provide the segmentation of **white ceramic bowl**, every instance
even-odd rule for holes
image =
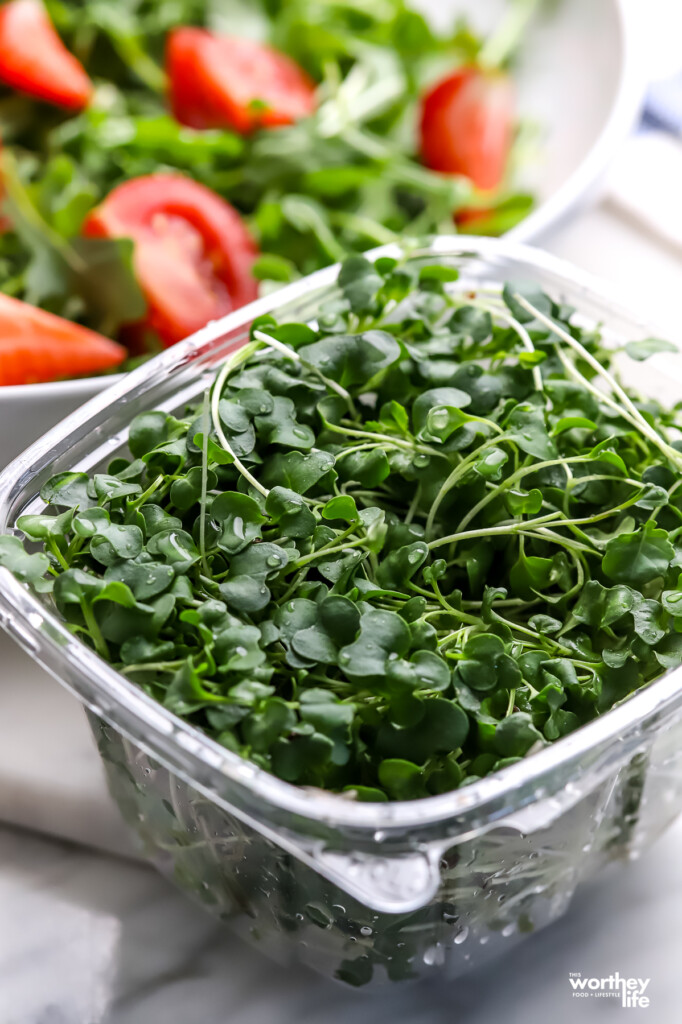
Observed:
[[[537,192],[539,206],[510,234],[518,241],[535,240],[567,216],[595,190],[611,158],[630,131],[639,110],[644,89],[627,9],[631,0],[562,0],[551,16],[531,29],[518,73],[519,103],[522,115],[538,125],[541,137],[537,162],[523,170],[520,184]],[[0,466],[7,463],[49,428],[117,378],[109,377],[0,389]],[[486,31],[497,23],[509,0],[413,0],[436,23],[451,23],[453,11],[468,15],[476,27]]]

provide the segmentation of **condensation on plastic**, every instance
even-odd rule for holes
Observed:
[[[160,706],[79,642],[52,611],[5,570],[0,570],[0,623],[28,653],[85,704],[116,802],[150,858],[180,887],[277,959],[299,959],[325,973],[358,984],[442,973],[455,976],[562,915],[579,883],[606,861],[636,857],[682,810],[682,672],[673,671],[602,717],[525,760],[463,789],[417,801],[380,804],[356,803],[321,791],[294,787],[242,760]],[[41,508],[39,488],[53,473],[104,466],[124,446],[127,427],[134,414],[157,407],[176,412],[201,396],[228,352],[244,342],[253,318],[271,312],[283,319],[314,319],[320,302],[335,294],[336,267],[328,268],[226,317],[132,373],[57,426],[0,475],[0,532],[13,533],[18,515]],[[593,280],[545,254],[505,242],[444,237],[411,254],[410,260],[438,259],[461,267],[460,288],[510,280],[535,282],[622,338],[640,337],[647,328],[603,298]],[[395,256],[400,250],[390,245],[377,252]]]

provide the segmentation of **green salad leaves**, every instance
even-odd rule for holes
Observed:
[[[179,172],[195,179],[234,205],[245,218],[262,251],[253,272],[272,286],[408,232],[411,236],[454,231],[453,213],[481,203],[467,178],[434,173],[418,163],[416,132],[420,96],[437,78],[478,57],[483,42],[461,21],[436,34],[421,14],[403,0],[361,4],[354,0],[183,0],[45,0],[49,15],[69,50],[81,61],[96,86],[89,108],[73,116],[0,87],[0,129],[4,211],[10,216],[0,235],[1,290],[116,338],[121,325],[138,321],[146,306],[132,269],[132,244],[126,240],[79,238],[86,215],[123,181],[157,172]],[[258,39],[281,49],[304,67],[320,89],[316,114],[297,124],[244,137],[227,130],[195,130],[178,123],[170,114],[163,65],[168,32],[182,25],[198,25],[216,32]],[[533,198],[506,187],[485,200],[486,218],[470,223],[467,230],[498,234],[509,229],[529,212]]]
[[[472,291],[459,287],[453,262],[354,257],[342,265],[339,296],[322,306],[314,323],[279,323],[267,316],[252,324],[252,341],[234,354],[198,405],[173,415],[151,410],[130,424],[129,453],[95,474],[61,473],[44,487],[45,513],[21,517],[18,525],[40,553],[27,553],[17,538],[0,538],[0,559],[23,580],[46,590],[75,633],[150,695],[224,745],[288,782],[332,790],[360,800],[413,799],[452,790],[494,772],[566,736],[682,660],[682,458],[677,409],[670,412],[625,390],[612,367],[614,355],[595,330],[579,326],[571,310],[545,294],[510,286]],[[665,349],[665,344],[650,338],[629,349],[637,359]]]

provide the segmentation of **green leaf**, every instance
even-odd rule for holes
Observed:
[[[424,392],[417,397],[412,408],[412,421],[415,434],[420,434],[426,429],[430,439],[445,440],[464,421],[458,420],[457,411],[465,408],[471,404],[471,395],[457,388],[444,387],[431,389]],[[455,415],[451,415],[450,410],[455,410]]]
[[[322,451],[312,451],[304,454],[295,451],[285,453],[275,453],[269,462],[263,477],[265,483],[269,486],[275,486],[279,485],[300,494],[305,494],[318,484],[334,467],[335,460],[332,454]]]
[[[257,712],[256,710],[242,722],[241,729],[245,741],[255,752],[266,752],[280,735],[288,733],[296,723],[296,716],[294,712],[281,698],[275,696],[265,700]]]
[[[128,442],[131,453],[136,458],[141,458],[162,443],[167,440],[170,430],[170,423],[169,418],[165,413],[158,411],[139,413],[132,421],[128,433]]]
[[[389,590],[404,592],[407,588],[408,584],[428,557],[429,551],[425,542],[419,541],[412,544],[407,545],[390,552],[383,560],[377,573],[377,580],[381,586]]]
[[[385,451],[378,449],[370,451],[354,451],[347,457],[340,461],[337,465],[341,478],[346,481],[356,481],[365,487],[372,488],[376,487],[384,481],[391,474],[391,468]]]
[[[360,636],[351,644],[343,647],[339,654],[339,665],[346,676],[357,684],[370,684],[376,681],[381,681],[385,676],[390,655],[404,655],[410,647],[410,634],[409,627],[400,616],[391,611],[371,610],[362,615],[360,622]]]
[[[551,432],[551,437],[556,437],[570,430],[588,430],[591,432],[597,429],[597,424],[585,417],[579,416],[567,416],[558,420]]]
[[[504,757],[524,757],[535,743],[545,743],[542,734],[534,727],[530,715],[520,712],[514,712],[495,727],[494,743],[497,753]]]
[[[518,300],[517,296],[520,296],[541,313],[550,318],[553,314],[553,304],[546,294],[535,287],[521,284],[506,284],[503,290],[503,298],[507,306],[516,320],[523,324],[529,324],[535,322],[535,314],[527,310]]]
[[[674,550],[665,530],[658,528],[650,521],[643,527],[632,533],[623,534],[612,539],[607,543],[606,550],[602,565],[604,573],[615,582],[635,584],[645,584],[660,576],[664,576],[674,556]]]
[[[508,460],[508,456],[506,452],[499,448],[494,447],[489,449],[474,463],[474,470],[485,479],[491,481],[496,481],[500,479],[502,475],[502,471]]]
[[[550,584],[554,567],[553,559],[534,556],[527,556],[522,554],[511,569],[509,575],[510,582],[513,590],[526,600],[531,600],[538,594],[546,590]]]
[[[678,347],[667,341],[656,338],[647,338],[639,341],[630,342],[625,345],[625,352],[634,360],[639,361],[643,361],[658,353],[667,352],[679,352]]]
[[[391,798],[398,800],[412,800],[428,795],[425,784],[425,777],[422,769],[417,765],[407,760],[390,758],[381,762],[378,769],[379,781],[386,790]]]
[[[505,432],[518,446],[523,452],[543,461],[555,459],[557,452],[556,448],[548,433],[545,417],[541,409],[526,402],[526,404],[518,404],[508,417],[505,426]]]
[[[345,260],[339,272],[338,283],[353,312],[358,313],[370,312],[374,306],[376,294],[383,285],[383,280],[369,261],[361,256],[351,256]]]
[[[587,624],[594,628],[604,628],[612,626],[635,607],[637,600],[637,595],[627,586],[623,585],[605,589],[598,581],[590,580],[586,584],[572,613],[576,620]]]
[[[170,494],[171,503],[181,512],[187,511],[194,505],[200,502],[203,488],[203,475],[201,467],[196,466],[189,469],[187,473],[172,483]],[[207,469],[206,480],[206,489],[208,493],[217,486],[217,477],[213,471]]]
[[[35,584],[44,576],[49,567],[49,561],[45,554],[41,553],[29,554],[25,549],[19,538],[0,534],[0,565],[14,574],[21,582]]]
[[[220,584],[220,592],[229,607],[248,614],[259,611],[266,607],[270,600],[271,594],[265,582],[279,572],[288,564],[289,557],[285,549],[273,543],[252,544],[248,548],[233,557],[230,564],[230,572],[227,581]]]
[[[230,554],[235,554],[245,548],[253,541],[260,538],[262,526],[267,520],[256,501],[247,495],[234,491],[221,493],[213,499],[210,508],[211,518],[221,530],[216,541],[219,548]]]
[[[82,300],[94,328],[115,334],[122,324],[134,323],[142,319],[147,309],[146,301],[134,271],[133,261],[134,243],[130,238],[113,238],[77,237],[71,239],[71,246],[79,261],[79,269],[68,274],[68,284],[73,293]]]
[[[324,506],[321,511],[322,518],[331,521],[339,519],[349,523],[357,522],[359,516],[355,501],[350,495],[339,495],[329,500]]]
[[[678,633],[674,633],[667,636],[658,644],[654,653],[656,660],[663,668],[667,670],[675,668],[682,664],[682,634]]]
[[[73,531],[78,537],[90,540],[90,552],[96,560],[107,566],[112,565],[118,559],[131,559],[137,557],[143,549],[144,537],[139,527],[133,525],[127,526],[111,522],[109,515],[104,508],[93,508],[79,513],[73,520]]]
[[[259,280],[271,280],[288,284],[298,276],[295,265],[292,261],[275,254],[264,253],[259,256],[252,265],[251,272],[254,277]]]
[[[300,355],[303,360],[319,369],[321,373],[345,387],[361,384],[366,385],[375,377],[393,364],[400,358],[401,350],[396,340],[387,332],[379,330],[371,330],[361,334],[326,337],[312,344],[307,345],[300,349]]]
[[[175,577],[175,572],[172,566],[153,562],[122,561],[107,568],[104,579],[108,581],[119,581],[127,586],[138,601],[145,601],[162,593],[169,589]]]
[[[506,652],[504,642],[496,635],[489,633],[481,633],[470,638],[463,648],[464,659],[458,662],[457,668],[460,679],[467,686],[477,692],[488,693],[501,688],[506,689],[514,688],[520,683],[521,674],[517,664]]]
[[[85,473],[65,472],[52,477],[41,489],[40,496],[44,502],[61,506],[65,508],[79,507],[81,509],[86,509],[97,503],[88,495],[88,478]]]
[[[286,447],[304,450],[309,450],[314,444],[315,436],[311,428],[298,421],[293,400],[284,396],[275,396],[273,409],[269,414],[255,416],[255,422],[259,437],[269,444],[278,444]],[[240,451],[236,450],[236,454],[240,455]]]
[[[74,514],[74,510],[70,509],[58,516],[44,515],[27,515],[19,517],[17,521],[18,528],[24,532],[27,537],[33,540],[46,540],[50,538],[65,538],[70,532]]]
[[[150,554],[161,558],[168,564],[173,566],[177,574],[186,572],[189,567],[199,560],[200,554],[191,536],[187,532],[171,527],[155,531],[148,542],[147,548]]]
[[[418,764],[422,764],[433,755],[441,753],[449,753],[461,747],[467,736],[469,729],[469,718],[459,705],[445,699],[436,697],[424,701],[424,715],[413,724],[403,727],[385,721],[377,735],[377,742],[380,753],[386,758],[401,758],[408,759]]]
[[[528,492],[510,488],[505,488],[504,493],[504,499],[511,514],[515,516],[524,515],[534,515],[540,512],[542,507],[543,499],[542,493],[539,489],[535,488]]]

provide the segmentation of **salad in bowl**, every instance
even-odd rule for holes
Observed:
[[[402,0],[387,0],[374,10],[347,0],[329,5],[315,0],[262,3],[139,2],[121,7],[91,0],[11,0],[0,7],[0,174],[3,198],[0,243],[0,386],[19,386],[116,372],[181,339],[277,285],[402,234],[417,236],[456,230],[495,234],[509,229],[531,209],[532,196],[516,191],[513,172],[519,156],[519,125],[510,66],[526,25],[543,5],[541,0],[512,0],[494,33],[483,39],[455,12],[448,28],[436,33],[427,19]]]

